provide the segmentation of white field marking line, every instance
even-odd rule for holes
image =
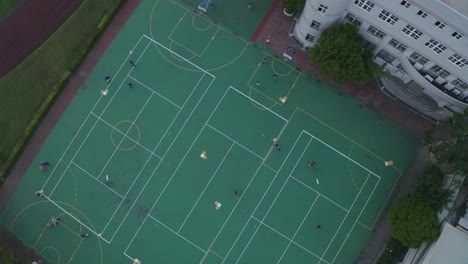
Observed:
[[[80,133],[81,130],[91,114],[98,104],[103,97],[105,95],[101,95],[85,119],[82,123],[80,127],[70,142],[65,150],[57,163],[57,165],[61,161],[62,161],[65,154],[68,150],[76,138]],[[58,166],[54,166],[54,168],[41,189],[45,189],[45,187]],[[134,45],[132,50],[134,50],[137,45],[139,44],[143,37],[144,36],[141,36],[137,43]],[[124,63],[122,63],[115,75],[119,75],[118,74],[123,67]],[[126,56],[125,62],[126,62],[130,56],[130,54]],[[107,87],[109,87],[110,83],[109,83]]]
[[[296,236],[300,230],[303,224],[307,218],[313,207],[320,196],[320,193],[315,199],[313,203],[310,207],[306,214],[301,223],[297,229],[293,236],[290,240],[289,243],[283,252],[280,258],[277,263],[278,264],[280,263],[285,254],[289,248],[291,244],[294,240]]]
[[[205,90],[195,106],[192,110],[177,134],[172,141],[162,158],[163,160],[167,154],[172,148],[172,146],[179,136],[182,131],[184,130],[185,126],[190,119],[200,103],[203,99],[213,83],[217,78],[210,74],[213,78],[213,79]],[[143,192],[150,181],[153,177],[154,174],[161,164],[161,161],[153,171],[143,187],[135,200],[132,205],[132,206],[125,216],[123,221],[122,221],[112,237],[111,241],[112,241],[130,212],[133,207],[136,203],[138,199]],[[163,190],[153,205],[133,237],[130,241],[126,248],[124,251],[125,253],[133,242],[137,235],[140,230],[153,209],[156,205],[157,202],[166,189],[172,179],[173,174],[166,185],[165,185]],[[187,98],[187,99],[182,107],[183,108],[188,101],[192,94]],[[170,127],[169,127],[164,134],[163,137],[165,136]],[[179,114],[182,109],[177,114],[176,119]],[[159,142],[155,149],[156,150],[159,145]],[[196,90],[194,89],[192,93]],[[174,118],[173,122],[176,120]],[[162,139],[159,141],[161,143]]]
[[[160,161],[156,167],[153,171],[136,198],[122,221],[115,232],[110,241],[112,241],[115,236],[120,229],[123,223],[126,219],[132,209],[154,175],[154,174],[159,167],[161,163],[162,159],[164,159],[166,155],[169,151],[188,121],[199,104],[204,97],[206,93],[209,89],[216,78],[213,78],[209,85],[199,100],[197,104],[181,128],[164,154]],[[196,89],[201,81],[202,77],[194,88],[191,93],[184,103],[179,111],[165,132],[156,146],[155,145],[154,151],[156,150],[170,129],[177,118]],[[142,224],[138,230],[138,231],[142,228]],[[136,233],[132,240],[136,237]],[[127,247],[127,250],[130,245],[130,243]]]
[[[159,96],[176,107],[180,109],[181,107],[179,106],[175,103],[165,97],[152,89],[142,82],[131,76],[128,77],[132,79],[147,89],[151,92]]]
[[[309,134],[309,135],[314,137],[320,142],[331,149],[338,153],[342,156],[349,160],[370,173],[371,173],[380,179],[381,177],[377,174],[366,168],[366,167],[355,161],[346,155],[334,148],[318,138],[309,133],[310,132],[304,131],[304,133]]]
[[[197,65],[188,60],[182,56],[173,51],[165,46],[161,44],[157,41],[151,38],[144,34],[143,36],[147,38],[149,40],[161,47],[173,54],[180,58],[186,62],[190,64],[196,68],[215,78],[216,77],[207,71],[203,69]]]
[[[214,178],[217,174],[218,171],[222,165],[229,154],[231,150],[235,144],[233,141],[230,147],[220,163],[219,164],[215,171],[212,175],[210,179],[196,201],[186,217],[180,227],[177,231],[177,233],[179,233],[190,216],[196,206],[205,192],[208,187]]]
[[[131,257],[124,252],[123,254],[132,261],[136,260],[135,259]]]
[[[138,174],[134,179],[124,196],[126,198],[128,194],[131,190],[133,186],[138,179],[144,169],[144,167],[148,162],[151,158],[151,156],[150,155]],[[107,228],[115,215],[125,200],[126,199],[122,199],[118,206],[114,211],[111,217],[102,231],[103,234]],[[138,114],[132,122],[134,125],[134,121],[135,122],[146,107],[146,106],[151,99],[153,95],[152,93]],[[101,170],[101,175],[105,169],[115,153],[117,152],[118,148],[117,146],[114,151],[110,158],[109,158],[102,171]],[[128,132],[131,128],[132,127],[130,127],[121,141],[118,146],[120,146],[120,145],[127,136]]]
[[[97,179],[90,173],[86,170],[74,162],[71,163],[81,170],[98,182],[102,185],[104,186],[112,192],[116,194],[118,196],[123,199],[124,197],[118,193],[114,190],[110,188],[106,185]]]
[[[252,214],[251,213],[251,217],[253,216],[265,197],[269,190],[273,184],[282,168],[286,162],[289,158],[290,155],[295,148],[296,145],[302,135],[302,132],[297,138],[293,146],[277,172],[267,188],[262,197],[255,208]],[[226,255],[225,254],[225,259],[227,259],[230,253],[236,244],[249,222],[248,220],[236,239]],[[260,166],[260,168],[263,164],[263,162]],[[221,264],[225,263],[223,261]]]
[[[282,119],[286,122],[288,121],[287,119],[278,114],[267,107],[266,107],[262,104],[245,94],[235,88],[231,86],[229,86],[229,88],[234,90],[245,97],[252,101],[253,101],[257,104],[261,106],[266,110],[272,113],[278,117]]]
[[[325,196],[311,187],[306,184],[293,176],[290,176],[290,178],[294,179],[294,180],[303,185],[307,188],[316,193],[320,195],[324,198],[330,202],[334,204],[338,207],[347,212],[349,212],[349,210],[340,205],[329,198]]]
[[[124,132],[123,132],[100,117],[93,113],[91,114],[93,115],[101,121],[119,133],[130,140],[134,143],[148,152],[154,156],[160,159],[162,158],[158,156],[158,155],[141,144],[137,141],[130,137],[126,137]]]
[[[289,238],[285,235],[278,231],[272,227],[265,223],[253,216],[251,218],[257,221],[262,225],[266,227],[284,238],[290,242],[294,244],[302,249],[307,252],[319,259],[321,259],[320,257],[306,248],[294,241]],[[324,262],[330,264],[324,260],[323,260]]]
[[[210,245],[207,251],[210,251],[212,247],[223,230],[225,226],[236,209],[238,205],[244,196],[245,192],[242,192],[240,197],[233,208],[225,221]],[[252,182],[253,182],[257,175],[259,170],[260,170],[264,161],[263,159],[262,162],[261,162],[253,176],[247,185],[245,189],[247,191],[249,188]],[[222,263],[228,258],[225,256]],[[202,264],[202,262],[199,263]]]
[[[371,173],[369,173],[364,183],[355,198],[349,210],[346,214],[331,240],[328,245],[321,258],[323,258],[326,253],[333,242],[336,236],[341,229],[342,226],[345,221],[349,215],[349,213],[352,209],[354,205],[362,191],[363,188],[367,182]]]
[[[149,97],[137,115],[132,122],[132,124],[127,130],[122,138],[116,147],[104,166],[103,167],[97,178],[98,180],[102,174],[107,167],[110,162],[117,151],[118,151],[121,144],[127,137],[128,139],[128,133],[135,124],[135,121],[139,120],[138,119],[138,118],[144,110],[149,102],[153,96],[151,93]]]
[[[179,234],[164,224],[160,221],[153,217],[154,216],[149,215],[149,217],[164,227],[189,243],[193,246],[195,247],[204,253],[206,253],[208,252],[204,250],[189,240],[183,236]]]
[[[103,110],[103,111],[100,116],[102,116],[112,102],[115,97],[118,93],[126,79],[129,75],[133,69],[133,67],[132,67],[129,72],[124,79],[120,84],[118,88],[109,101]],[[78,149],[73,156],[71,160],[72,162],[74,159],[80,151],[82,147],[91,133],[94,129],[98,121],[97,119],[94,124],[88,133],[83,141],[80,145]],[[52,190],[50,194],[51,197],[56,188],[58,186],[69,167],[70,163],[69,163]],[[145,50],[149,47],[150,43],[148,43],[148,44],[145,49]],[[123,67],[123,64],[122,64],[118,71]],[[93,108],[91,111],[94,111],[94,106]],[[140,56],[137,61],[142,57]],[[129,56],[127,56],[128,60]]]
[[[349,235],[353,230],[360,217],[362,213],[366,207],[370,199],[370,198],[373,194],[376,188],[380,181],[380,177],[375,185],[365,204],[361,210],[356,220],[351,229],[347,235],[345,239],[340,247],[340,248],[332,261],[333,264],[335,260],[344,245],[349,237]]]
[[[218,130],[212,126],[208,124],[205,125],[227,138],[233,142],[246,150],[260,159],[263,160],[266,158],[264,157],[262,157],[249,149],[236,141],[223,133]]]
[[[45,195],[42,196],[44,197],[53,204],[61,210],[66,214],[74,219],[81,225],[97,236],[99,238],[106,242],[108,244],[110,244],[110,242],[105,239],[89,227],[83,223],[73,215],[71,214],[59,205],[54,201],[47,196]]]
[[[291,174],[293,173],[299,162],[302,158],[304,154],[311,142],[314,137],[311,137],[308,142],[300,156],[297,160],[292,170],[286,179],[282,186],[280,190],[275,197],[273,201],[270,205],[267,211],[263,217],[261,221],[263,224],[263,222],[267,217],[269,213],[275,204],[278,198],[281,194],[284,188],[287,184],[289,181]],[[258,230],[257,228],[250,239],[239,257],[236,262],[237,263],[241,258],[255,236]],[[302,131],[299,137],[299,139],[302,134]],[[253,213],[252,216],[254,215]]]

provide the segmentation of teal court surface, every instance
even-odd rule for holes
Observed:
[[[163,263],[186,264],[282,263],[307,264],[354,263],[384,216],[395,189],[414,159],[420,141],[389,121],[315,77],[308,75],[291,63],[253,44],[185,4],[169,0],[143,1],[103,56],[57,124],[21,181],[0,219],[2,225],[52,263]],[[36,168],[44,159],[52,164],[43,171]],[[57,226],[49,224],[52,218],[59,219]],[[110,83],[103,81],[106,75],[113,77]],[[387,161],[393,161],[394,165],[385,166]],[[34,195],[41,189],[44,196]]]

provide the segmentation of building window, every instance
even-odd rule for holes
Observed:
[[[442,53],[446,48],[445,46],[432,39],[425,43],[426,48],[427,47],[438,54]]]
[[[310,42],[313,43],[315,39],[315,37],[309,34],[307,34],[305,40]]]
[[[363,46],[363,48],[368,49],[366,50],[373,51],[376,47],[377,46],[373,43],[366,40],[365,39]]]
[[[399,71],[403,73],[407,73],[403,66],[401,65],[403,64],[398,64],[396,67]]]
[[[421,10],[420,9],[417,13],[417,15],[421,16],[422,18],[426,18],[428,15],[429,14]]]
[[[452,84],[458,88],[462,90],[468,90],[468,84],[463,81],[459,79],[455,79],[457,80],[454,80],[450,83]]]
[[[409,8],[411,5],[412,4],[407,1],[401,1],[401,5],[405,7],[405,8]]]
[[[361,26],[362,22],[362,21],[355,16],[349,13],[347,13],[344,19],[345,22],[348,23],[353,24],[359,27]]]
[[[452,33],[452,37],[454,37],[456,39],[460,39],[464,36],[463,35],[457,32],[453,32],[455,33]]]
[[[414,52],[410,55],[409,60],[413,62],[413,63],[416,62],[422,65],[426,64],[428,61],[428,59],[420,54],[416,52]]]
[[[401,43],[397,40],[395,39],[391,39],[388,44],[398,50],[402,52],[405,52],[407,48],[407,46]]]
[[[444,78],[450,75],[450,73],[444,69],[437,65],[435,65],[431,67],[430,70],[431,71],[436,75],[435,77],[439,76],[443,78]]]
[[[356,0],[354,1],[355,5],[356,5],[369,12],[370,12],[375,5],[371,1],[367,0]]]
[[[382,10],[378,17],[382,19],[384,21],[391,25],[394,25],[399,19],[399,18],[393,15],[387,11],[386,10]]]
[[[321,4],[320,3],[318,10],[320,12],[324,14],[325,14],[328,8],[328,6]]]
[[[468,60],[464,58],[457,54],[454,54],[448,58],[449,60],[450,61],[456,65],[460,68],[461,68],[465,67],[468,63]]]
[[[402,29],[402,32],[416,40],[417,39],[423,35],[423,33],[417,29],[411,26],[412,25],[407,25],[406,27]]]
[[[377,57],[387,62],[387,63],[391,63],[397,58],[394,56],[382,49],[383,50],[381,50],[376,54],[376,58]]]
[[[314,29],[319,30],[321,25],[321,23],[317,21],[313,20],[310,27]]]
[[[386,35],[385,33],[378,29],[372,26],[368,26],[370,27],[367,30],[367,32],[371,33],[371,34],[380,39],[384,38]]]
[[[441,29],[443,29],[446,25],[444,22],[438,21],[434,23],[435,26]]]

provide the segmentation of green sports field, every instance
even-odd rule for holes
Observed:
[[[196,12],[192,6],[169,0],[143,1],[103,56],[51,133],[20,183],[0,219],[1,223],[52,263],[169,263],[177,264],[196,263],[213,264],[260,263],[307,264],[353,263],[364,249],[382,217],[395,189],[414,159],[419,140],[356,101],[265,49],[254,44],[204,15]],[[37,168],[44,159],[52,164],[43,171]],[[57,227],[47,227],[51,218],[60,218]],[[34,195],[37,190],[43,190],[44,197]],[[105,76],[112,76],[110,84],[104,81]],[[390,159],[396,165],[384,166]],[[309,161],[317,163],[310,168]]]

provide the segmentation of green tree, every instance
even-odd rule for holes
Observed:
[[[293,13],[297,11],[301,11],[304,7],[305,3],[305,0],[283,0],[283,5],[287,12],[289,13]]]
[[[357,27],[350,24],[342,24],[329,29],[323,32],[317,43],[309,52],[310,60],[314,63],[319,65],[322,73],[333,76],[334,80],[341,82],[344,81],[351,81],[359,83],[363,83],[384,75],[383,67],[376,65],[372,60],[373,56],[372,52],[363,47],[365,42],[364,38],[360,35]]]
[[[454,171],[458,170],[468,175],[468,109],[467,107],[463,113],[456,113],[448,120],[448,124],[450,135],[446,138],[434,138],[432,133],[428,133],[428,138],[426,141],[429,145],[429,150],[437,160],[437,163],[441,165],[446,164],[450,165]]]
[[[445,177],[440,168],[432,164],[422,175],[418,177],[418,182],[416,191],[427,205],[436,211],[443,209],[451,199],[452,191],[444,187],[444,183]]]
[[[404,246],[412,248],[417,248],[424,242],[430,242],[436,240],[440,233],[438,225],[438,220],[437,213],[428,206],[425,203],[418,194],[413,194],[403,196],[397,200],[396,205],[389,210],[389,221],[393,229],[393,237],[401,242]]]

